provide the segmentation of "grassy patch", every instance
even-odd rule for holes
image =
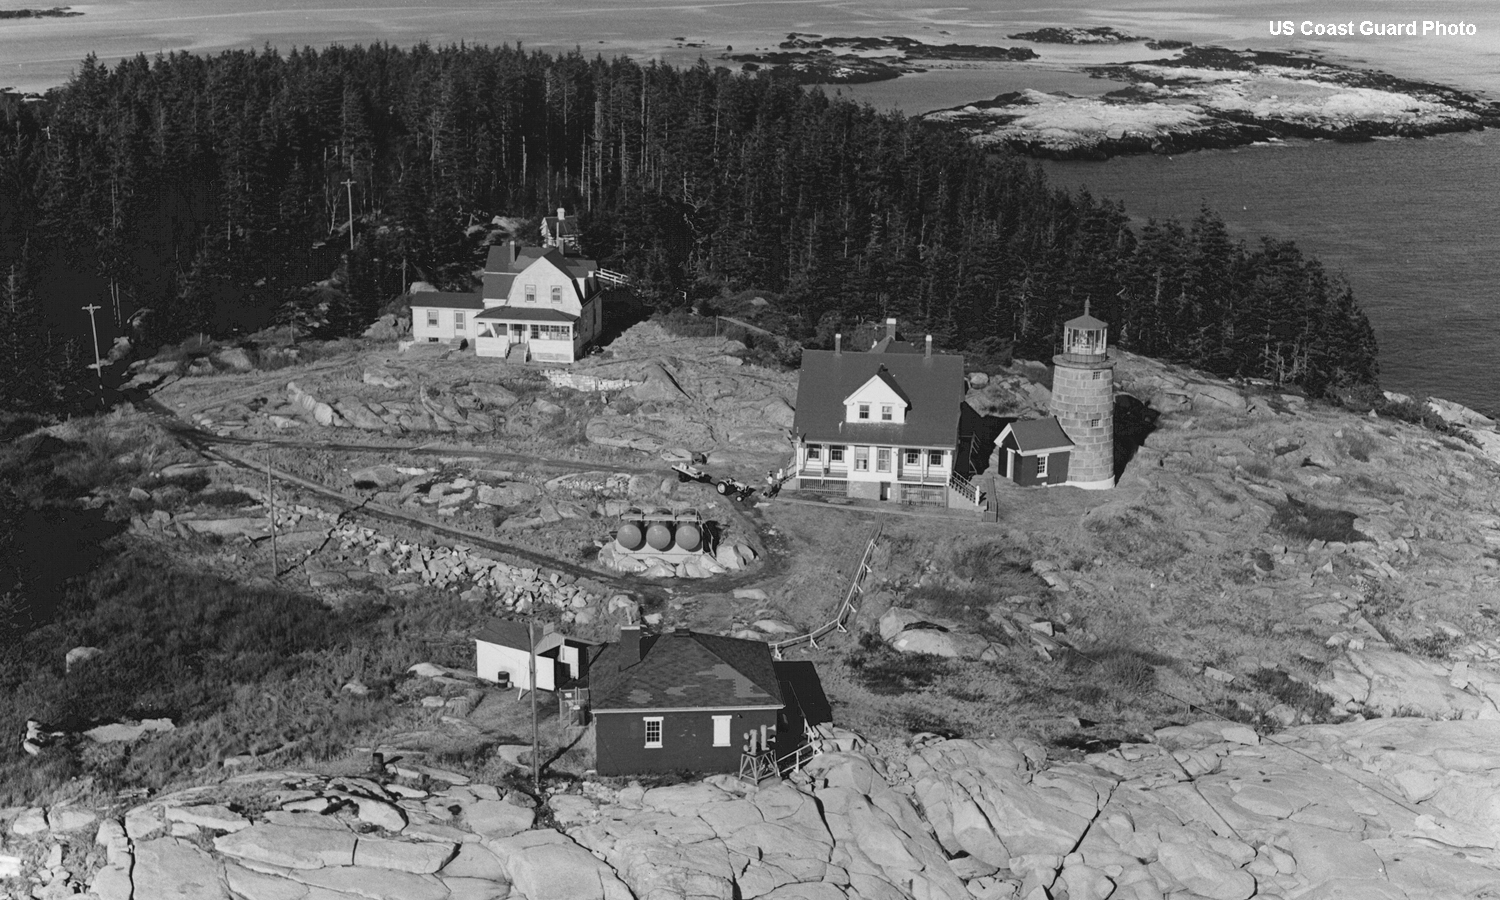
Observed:
[[[1341,448],[1347,457],[1362,462],[1369,462],[1378,447],[1378,443],[1367,434],[1361,432],[1348,435],[1342,440]]]
[[[1269,526],[1290,538],[1305,541],[1317,540],[1327,542],[1352,543],[1368,539],[1352,526],[1357,517],[1354,513],[1320,506],[1289,497],[1285,503],[1278,504]]]
[[[1085,527],[1103,551],[1145,569],[1164,572],[1186,556],[1187,551],[1176,529],[1164,522],[1160,515],[1148,508],[1140,507],[1114,518],[1086,521]]]
[[[1332,697],[1278,669],[1262,668],[1247,676],[1250,685],[1281,703],[1299,711],[1311,722],[1326,722],[1332,720]]]
[[[933,686],[953,672],[953,665],[946,658],[924,654],[903,653],[888,646],[875,635],[868,633],[861,637],[859,648],[848,655],[844,661],[861,685],[874,694],[887,696],[903,694]]]

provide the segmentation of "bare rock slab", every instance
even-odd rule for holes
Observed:
[[[223,881],[219,864],[207,853],[192,843],[171,838],[160,838],[139,843],[135,846],[135,863],[133,871],[134,896],[156,900],[231,900]]]
[[[360,838],[355,849],[354,862],[356,866],[390,869],[416,874],[430,874],[438,872],[454,856],[455,844],[431,842],[414,843],[368,838]]]
[[[373,900],[447,900],[449,893],[441,881],[433,876],[362,866],[351,866],[298,871],[292,876],[313,888],[322,888],[340,892],[345,895]]]
[[[349,866],[353,864],[357,838],[350,832],[314,828],[303,828],[269,824],[262,824],[215,839],[214,846],[219,853],[239,859],[258,862],[295,869],[316,869],[328,866]]]
[[[490,841],[485,844],[505,866],[515,891],[532,900],[632,900],[633,894],[608,866],[569,838],[556,831],[531,831],[500,840]]]
[[[522,808],[503,801],[478,800],[465,806],[464,816],[470,830],[484,838],[495,839],[506,838],[525,831],[534,823],[535,815],[533,810]]]
[[[235,832],[248,828],[251,824],[249,820],[223,806],[217,805],[201,805],[197,806],[168,807],[163,811],[168,822],[180,822],[195,825],[202,828],[227,832]]]
[[[231,891],[249,900],[302,900],[307,896],[309,889],[306,885],[285,878],[246,869],[231,863],[225,866],[226,881]]]

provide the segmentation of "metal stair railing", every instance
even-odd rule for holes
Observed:
[[[846,624],[856,611],[864,590],[864,582],[871,570],[871,561],[883,528],[882,522],[876,528],[865,549],[847,592],[834,618],[824,625],[808,633],[770,644],[774,659],[782,659],[782,649],[806,642],[817,649],[816,640],[834,631],[847,632]]]

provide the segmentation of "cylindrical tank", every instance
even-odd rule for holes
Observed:
[[[646,529],[646,541],[652,549],[659,551],[665,551],[672,545],[673,535],[672,525],[668,522],[654,522]]]
[[[690,552],[697,551],[701,544],[701,531],[699,525],[693,522],[679,522],[676,526],[675,536],[678,549]]]
[[[635,551],[640,549],[646,541],[645,529],[642,522],[635,521],[624,521],[617,532],[617,541],[621,547],[629,551]]]

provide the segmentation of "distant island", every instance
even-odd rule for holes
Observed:
[[[792,32],[778,46],[780,52],[729,54],[722,58],[740,63],[746,72],[765,68],[789,76],[804,84],[855,84],[894,79],[903,74],[926,71],[912,62],[916,60],[1019,62],[1039,58],[1032,49],[974,45],[951,44],[935,45],[900,36],[868,37],[828,37]],[[873,51],[891,51],[891,55],[874,57],[855,55]]]
[[[1360,141],[1386,137],[1420,137],[1449,132],[1475,130],[1500,124],[1500,106],[1448,87],[1340,65],[1304,53],[1189,47],[1178,57],[1083,68],[1090,76],[1122,82],[1125,86],[1100,98],[1026,90],[927,114],[926,121],[951,124],[981,143],[1002,144],[1031,155],[1064,159],[1086,159],[1147,152],[1172,153],[1294,138]]]
[[[1011,40],[1023,40],[1041,43],[1066,44],[1096,44],[1138,42],[1148,39],[1127,34],[1110,27],[1103,26],[1091,28],[1049,27],[1027,32],[1009,35]]]
[[[15,19],[72,17],[82,16],[83,12],[75,11],[70,7],[54,7],[46,9],[34,9],[0,10],[0,20]]]

